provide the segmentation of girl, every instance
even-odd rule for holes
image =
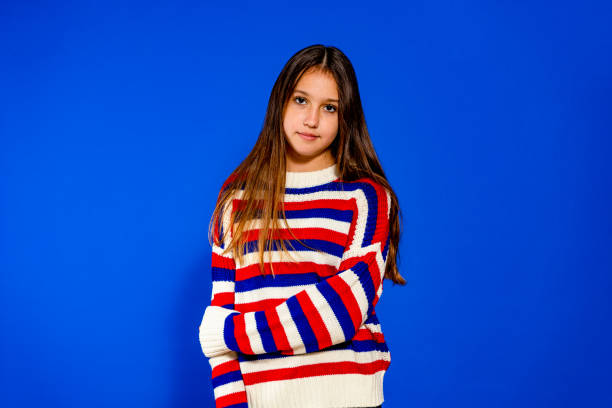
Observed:
[[[263,128],[253,149],[223,184],[213,214],[209,237],[212,247],[212,304],[206,308],[199,330],[200,347],[212,366],[212,381],[217,408],[277,408],[380,407],[383,401],[383,377],[390,363],[390,355],[374,308],[382,293],[384,277],[400,284],[406,284],[397,269],[400,216],[397,198],[386,178],[369,137],[353,67],[347,57],[335,47],[313,45],[295,53],[283,68],[272,89]]]

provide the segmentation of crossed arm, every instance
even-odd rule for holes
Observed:
[[[213,302],[205,311],[200,328],[200,340],[203,352],[208,358],[235,352],[254,355],[277,352],[284,354],[298,354],[318,351],[353,338],[359,328],[371,313],[381,294],[389,241],[389,194],[373,188],[374,192],[367,200],[361,200],[355,227],[355,233],[341,260],[338,273],[290,297],[279,305],[252,312],[241,313]]]

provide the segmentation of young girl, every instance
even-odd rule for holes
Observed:
[[[223,184],[212,218],[212,290],[211,305],[206,308],[199,330],[201,348],[210,361],[216,407],[285,408],[380,407],[383,401],[383,377],[390,363],[390,355],[374,308],[382,293],[384,277],[403,285],[396,263],[400,230],[398,201],[386,178],[369,137],[353,67],[347,57],[335,47],[314,45],[297,52],[284,66],[272,90],[263,128],[253,149]]]

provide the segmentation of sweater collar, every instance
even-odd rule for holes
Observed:
[[[325,184],[333,181],[339,178],[339,174],[337,166],[335,162],[334,164],[326,168],[320,170],[304,172],[286,172],[286,181],[285,186],[288,188],[301,188],[312,187]]]

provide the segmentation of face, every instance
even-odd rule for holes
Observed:
[[[295,89],[286,106],[283,118],[283,127],[287,143],[287,171],[314,171],[328,167],[335,162],[329,147],[337,135],[338,131],[338,97],[337,84],[331,74],[313,70],[305,72],[296,85]]]

